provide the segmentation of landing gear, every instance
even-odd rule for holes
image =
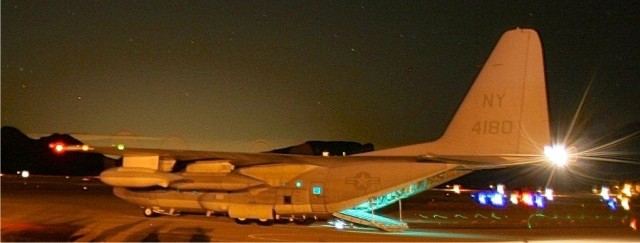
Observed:
[[[234,221],[238,224],[243,224],[241,225],[250,224],[251,222],[255,222],[259,225],[264,226],[269,226],[273,225],[274,221],[275,220],[267,219],[257,219],[239,218],[234,218]]]
[[[145,217],[155,217],[159,215],[151,208],[147,207],[143,209],[143,213]]]
[[[274,223],[273,220],[269,219],[258,219],[257,224],[263,226],[269,226],[273,224]]]
[[[234,218],[234,221],[238,224],[248,224],[251,222],[246,218]]]
[[[143,209],[143,215],[146,217],[156,217],[160,215],[177,216],[178,216],[181,214],[173,208],[167,211],[163,209],[156,207],[142,207]]]

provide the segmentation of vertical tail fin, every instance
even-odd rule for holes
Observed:
[[[442,137],[434,142],[419,144],[373,152],[372,155],[422,155],[430,153],[444,155],[467,155],[474,156],[508,154],[540,154],[543,146],[551,143],[545,78],[541,43],[536,31],[529,29],[514,29],[504,33],[493,50]]]

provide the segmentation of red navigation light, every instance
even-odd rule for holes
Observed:
[[[53,143],[49,144],[49,147],[54,153],[61,154],[65,152],[65,148],[66,148],[65,144],[61,142],[56,142],[58,143]]]

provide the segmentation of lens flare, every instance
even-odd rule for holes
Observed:
[[[635,145],[640,137],[640,123],[631,123],[621,127],[616,131],[606,133],[597,130],[608,124],[606,120],[596,122],[594,114],[599,114],[598,107],[590,107],[596,103],[590,103],[590,95],[595,89],[595,73],[588,84],[570,121],[564,129],[556,130],[556,136],[554,140],[554,146],[544,146],[545,159],[556,165],[550,174],[548,184],[557,171],[562,173],[560,180],[565,181],[570,180],[574,183],[590,184],[592,185],[617,183],[616,181],[637,177],[637,169],[630,169],[629,165],[640,166],[640,156]],[[562,151],[561,146],[568,148],[565,152],[568,157],[567,163],[563,162],[566,154]]]
[[[546,158],[551,162],[560,167],[564,167],[566,165],[569,160],[569,155],[563,145],[555,145],[553,146],[545,146],[544,149],[544,155],[548,157]]]

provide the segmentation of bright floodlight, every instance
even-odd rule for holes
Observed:
[[[503,184],[497,184],[496,190],[499,194],[504,195],[505,193],[505,185]]]
[[[563,145],[554,145],[552,146],[545,146],[544,151],[544,153],[548,160],[556,165],[560,167],[564,167],[567,163],[569,159],[569,155],[567,151]]]
[[[630,197],[632,196],[631,188],[631,184],[629,183],[625,183],[622,190],[621,191],[625,196]]]
[[[553,191],[554,190],[550,188],[546,188],[545,191],[545,198],[546,196],[547,200],[552,201],[554,200]]]
[[[621,203],[620,203],[624,210],[628,211],[630,210],[629,199],[630,198],[624,197],[622,198],[621,199]]]
[[[453,188],[454,193],[459,194],[461,193],[461,186],[459,184],[455,184],[454,183]]]
[[[604,186],[602,186],[600,196],[605,200],[609,200],[610,198],[609,191],[610,191],[608,187]]]
[[[344,229],[345,225],[345,224],[346,223],[341,220],[337,220],[334,222],[334,226],[335,228],[340,230]]]

